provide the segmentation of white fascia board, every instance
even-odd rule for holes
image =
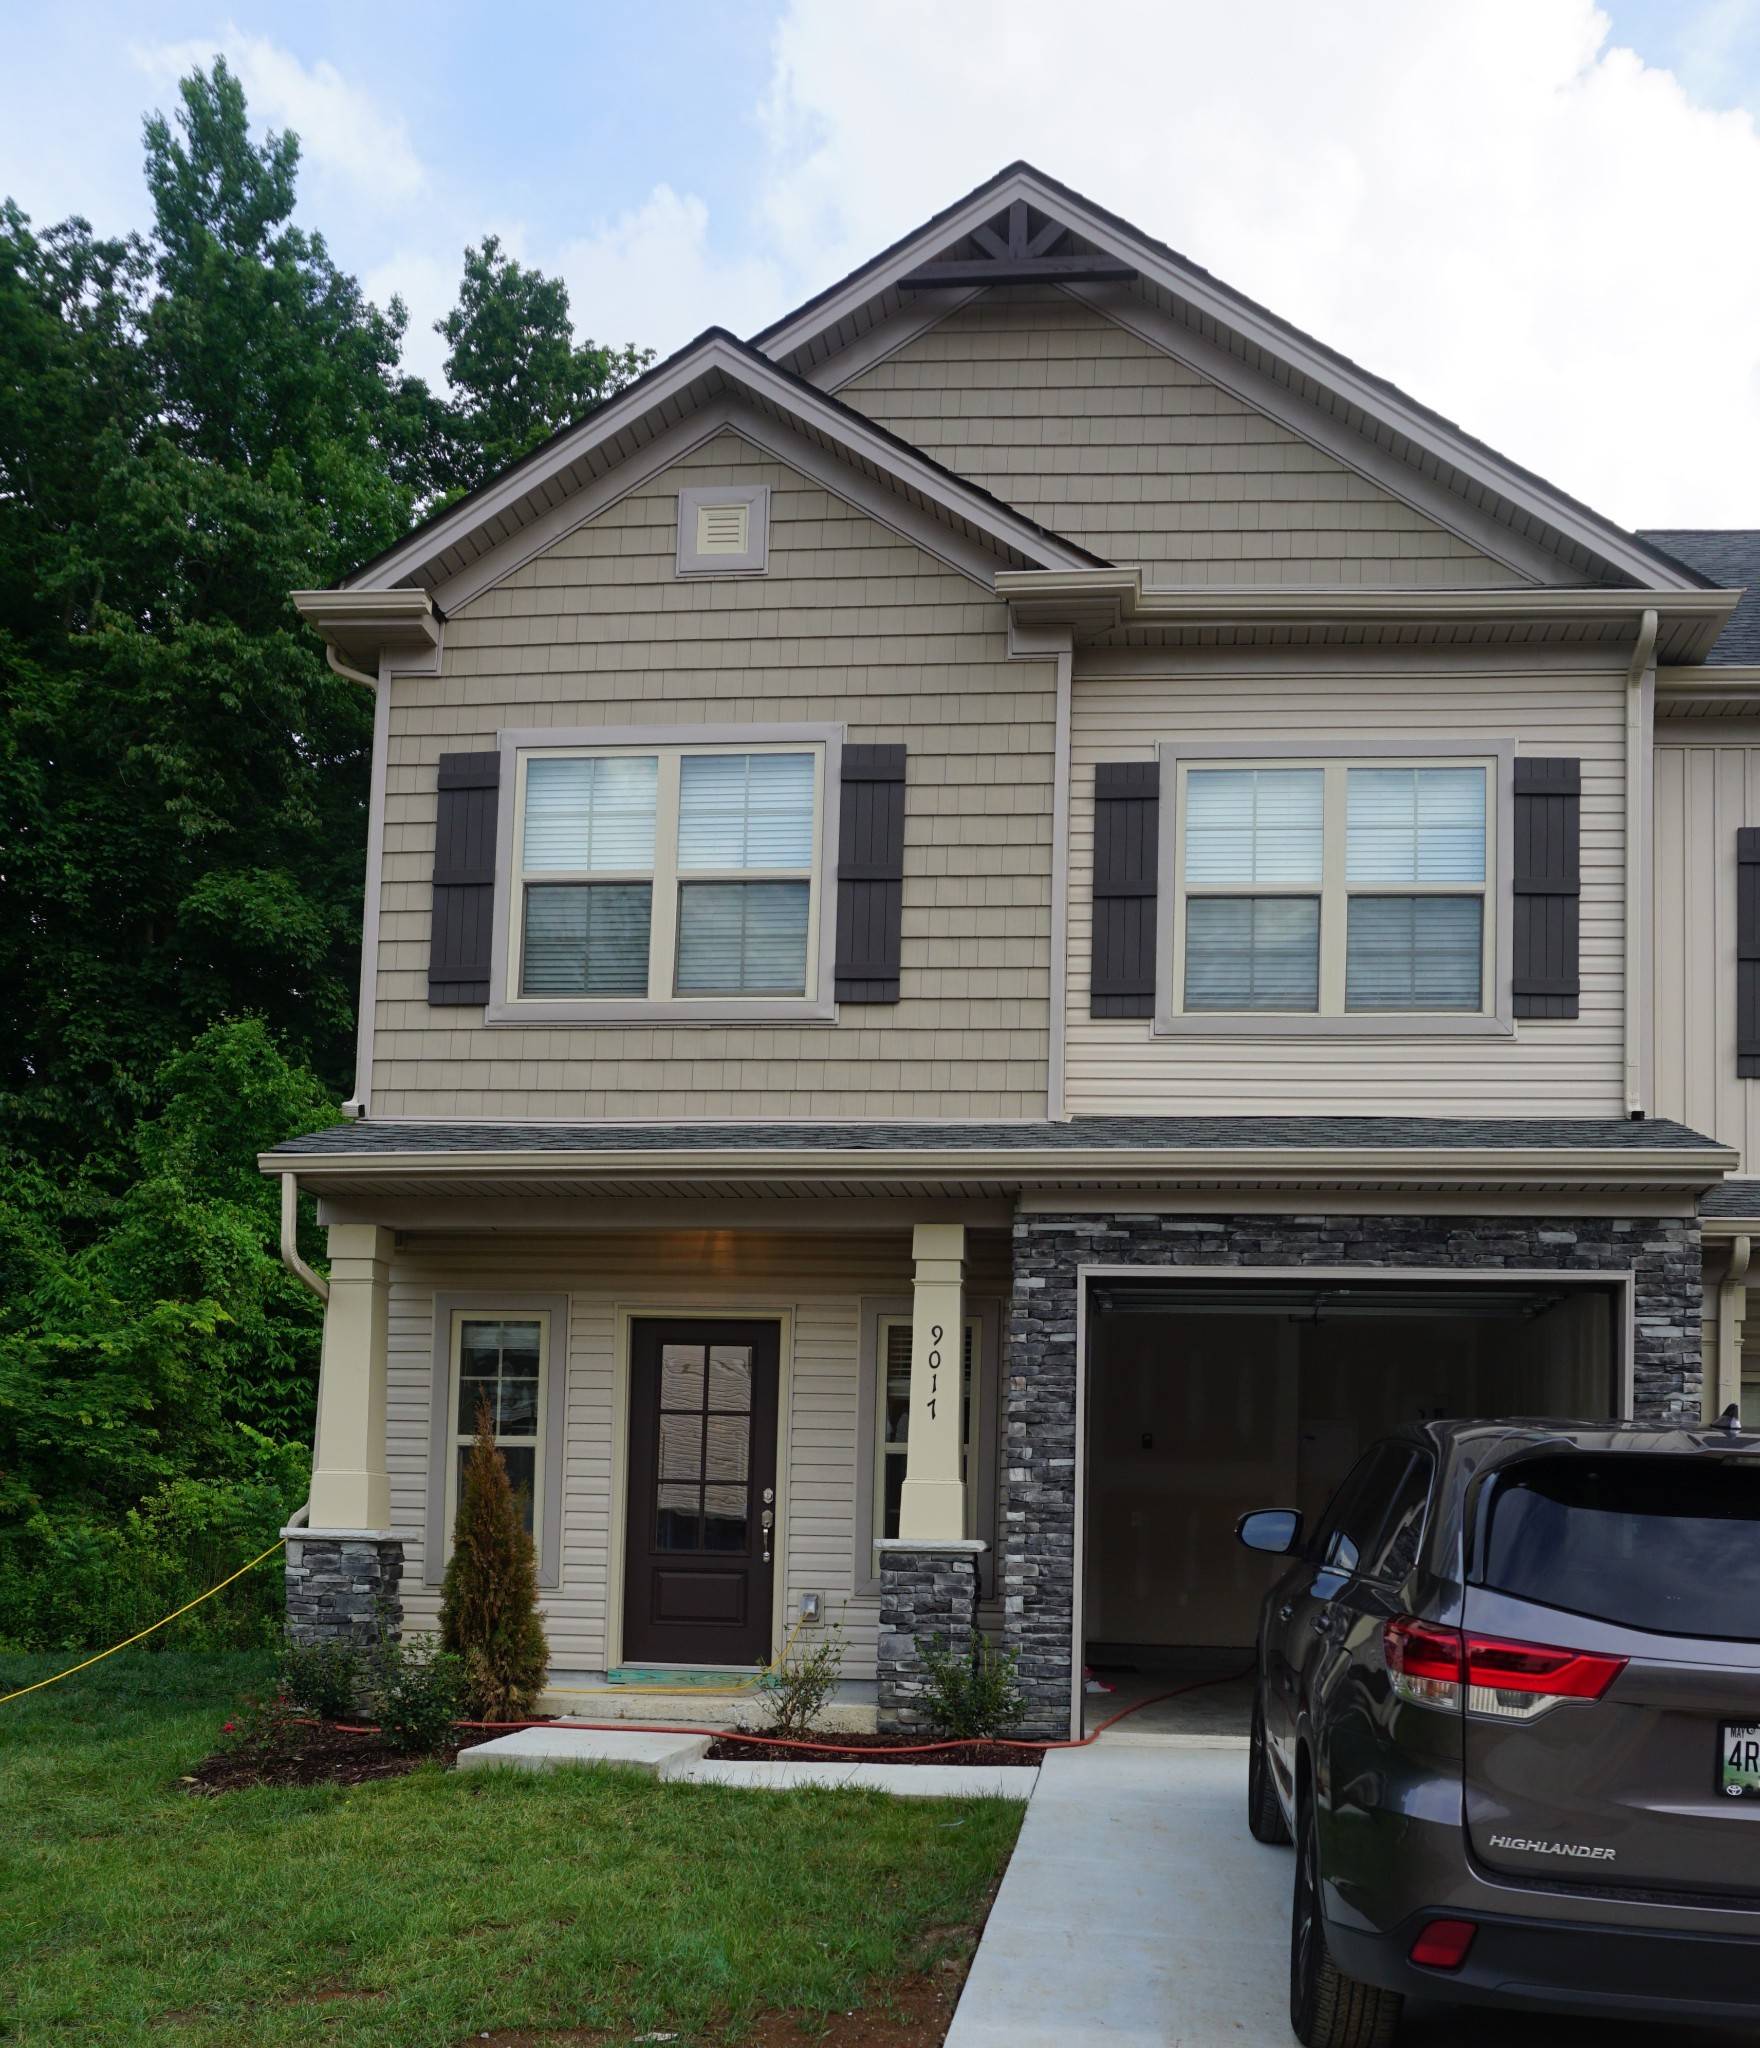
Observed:
[[[804,422],[880,474],[938,504],[1003,545],[1049,566],[1079,566],[1089,558],[908,450],[845,408],[825,400],[798,379],[760,362],[719,337],[713,337],[666,369],[610,402],[544,450],[541,461],[525,464],[381,561],[366,584],[349,584],[349,589],[390,589],[418,572],[458,540],[542,492],[546,484],[631,425],[670,406],[685,411],[684,426],[704,408],[690,398],[691,387],[712,374]],[[558,515],[567,520],[578,493],[529,526],[541,526]],[[518,547],[529,527],[522,527],[500,545]],[[469,570],[449,580],[448,588],[462,584]],[[622,463],[606,474],[612,478],[628,470]]]
[[[1700,586],[1632,536],[1570,501],[1417,406],[1324,352],[1319,346],[1089,211],[1069,194],[1049,189],[1027,173],[1019,173],[977,195],[895,252],[883,268],[861,272],[835,298],[817,305],[767,338],[764,352],[780,361],[838,323],[944,247],[995,216],[1015,199],[1023,199],[1124,261],[1197,312],[1284,365],[1295,378],[1309,380],[1504,501],[1575,542],[1645,587],[1695,589]],[[1472,509],[1469,501],[1439,486],[1435,502],[1450,501],[1450,523]],[[1310,417],[1326,417],[1322,409],[1292,395]],[[1506,528],[1505,548],[1521,545],[1522,537]],[[1328,450],[1310,424],[1297,430]],[[1417,466],[1400,464],[1417,480],[1423,477]],[[1425,499],[1419,507],[1434,518],[1433,501]],[[1139,300],[1146,321],[1155,309]],[[952,292],[922,297],[952,300]],[[1194,332],[1185,348],[1204,339]],[[1261,375],[1242,362],[1242,373]]]
[[[258,1165],[269,1174],[296,1173],[327,1185],[392,1185],[402,1179],[571,1182],[764,1183],[1003,1183],[1024,1188],[1198,1186],[1380,1187],[1473,1185],[1706,1187],[1719,1181],[1738,1161],[1732,1148],[1710,1145],[1641,1151],[1623,1147],[1234,1147],[818,1149],[755,1148],[643,1150],[262,1155]]]

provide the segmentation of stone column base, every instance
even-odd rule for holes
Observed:
[[[317,1530],[303,1528],[286,1531],[285,1572],[288,1638],[301,1645],[343,1641],[366,1647],[400,1638],[403,1616],[400,1588],[403,1566],[403,1541],[385,1531]]]
[[[887,1538],[876,1543],[880,1566],[880,1607],[877,1652],[878,1729],[882,1732],[918,1732],[929,1726],[921,1704],[924,1671],[920,1651],[937,1643],[956,1658],[969,1655],[977,1624],[979,1559],[987,1546],[981,1541],[922,1541]]]

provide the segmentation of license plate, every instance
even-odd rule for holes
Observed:
[[[1760,1798],[1760,1724],[1726,1725],[1720,1729],[1721,1767],[1720,1790],[1728,1798]]]

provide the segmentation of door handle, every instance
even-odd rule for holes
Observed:
[[[760,1519],[761,1525],[763,1549],[762,1562],[767,1565],[771,1562],[772,1532],[774,1524],[774,1511],[766,1506],[762,1511]]]
[[[1278,1610],[1279,1619],[1284,1622],[1288,1622],[1293,1614],[1293,1603],[1284,1603]]]

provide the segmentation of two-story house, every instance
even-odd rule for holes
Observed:
[[[1053,180],[1018,164],[749,343],[715,330],[301,611],[377,702],[357,1090],[348,1121],[264,1158],[329,1226],[330,1273],[310,1522],[289,1540],[289,1614],[302,1632],[351,1627],[376,1598],[432,1625],[466,1442],[483,1398],[531,1517],[558,1685],[763,1667],[804,1609],[847,1619],[850,1676],[889,1724],[908,1714],[918,1639],[983,1623],[1016,1651],[1035,1731],[1080,1725],[1083,1661],[1159,1662],[1249,1640],[1265,1571],[1230,1541],[1237,1513],[1273,1500],[1315,1507],[1381,1426],[1412,1413],[1711,1415],[1740,1394],[1744,1293],[1760,1076],[1760,665],[1760,630],[1736,620],[1747,536],[1629,534]]]

